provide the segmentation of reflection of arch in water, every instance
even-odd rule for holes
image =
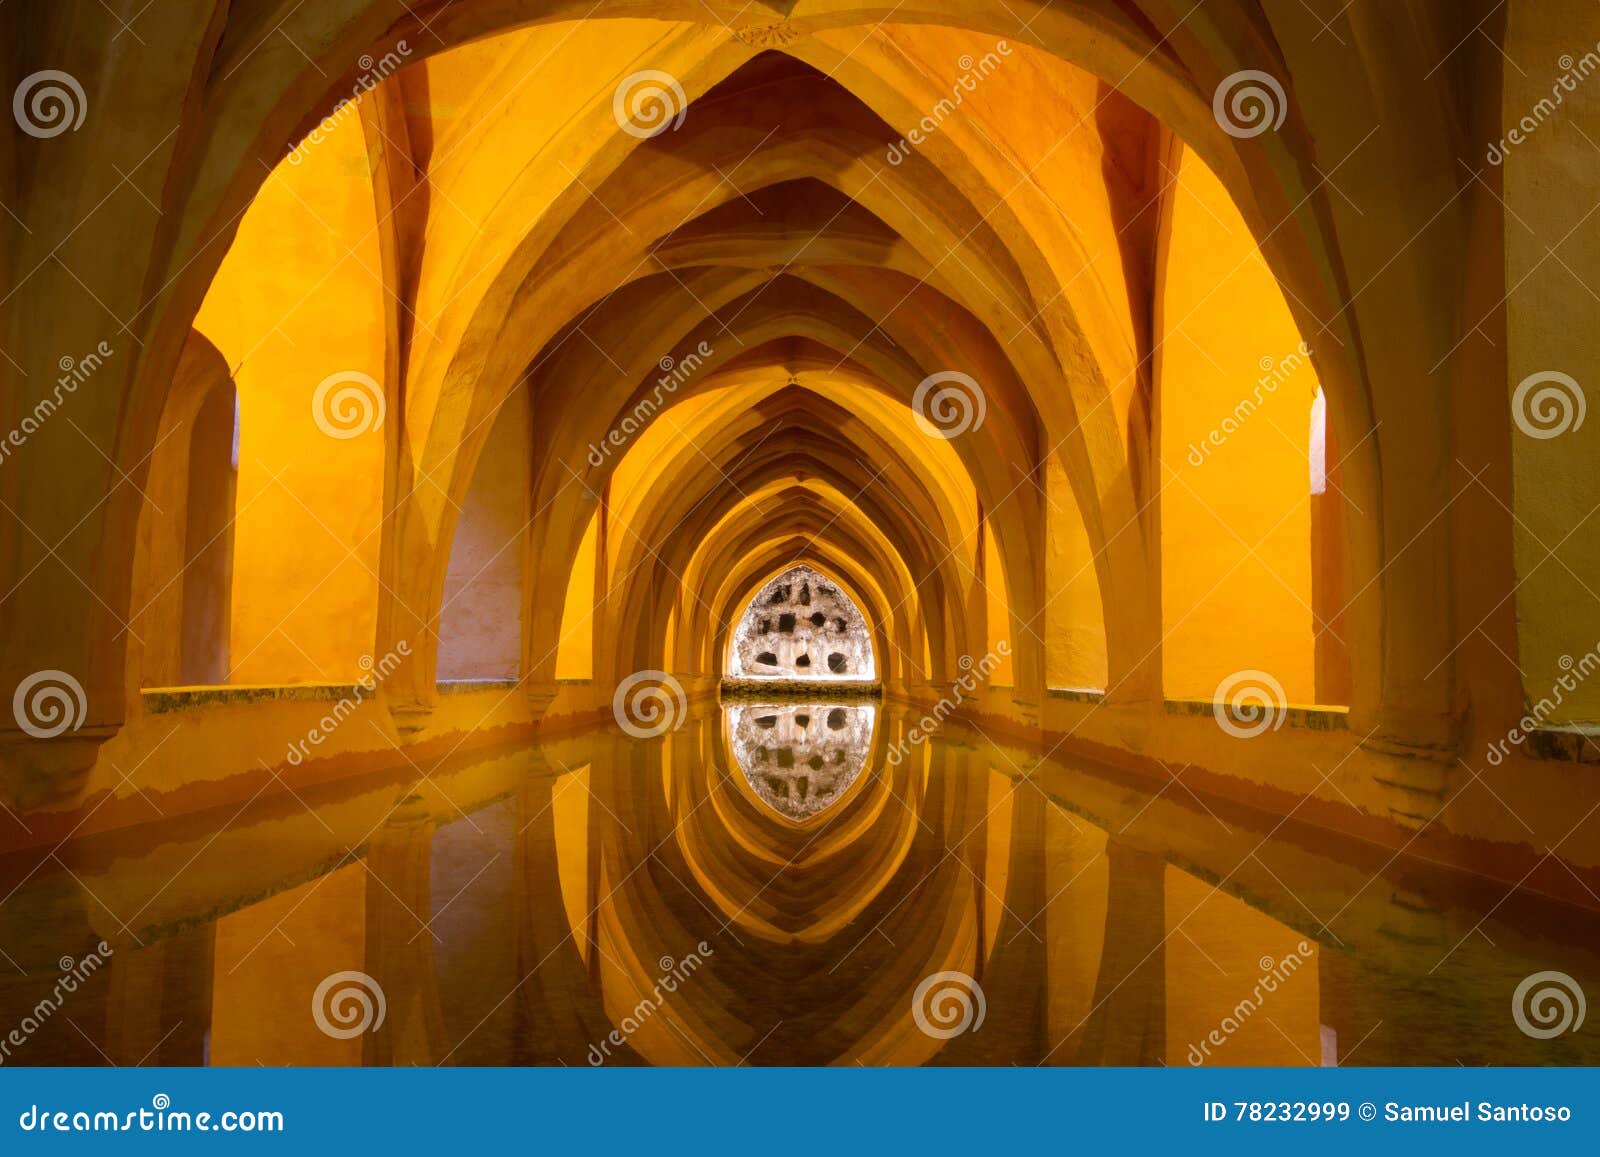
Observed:
[[[876,710],[871,704],[732,705],[728,710],[729,742],[744,779],[759,800],[778,815],[795,822],[809,821],[844,799],[860,777],[872,745]]]
[[[734,678],[865,682],[876,679],[876,661],[870,631],[865,618],[841,585],[812,567],[801,564],[788,569],[765,584],[750,602],[729,643],[728,672]]]

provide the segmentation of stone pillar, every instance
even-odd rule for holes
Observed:
[[[206,1041],[210,1024],[215,923],[209,923],[139,949],[132,941],[119,948],[109,963],[110,987],[106,1012],[105,1052],[117,1066],[198,1066],[206,1064]]]
[[[1105,845],[1109,868],[1106,931],[1092,1010],[1081,1030],[1081,1042],[1074,1053],[1077,1064],[1150,1066],[1166,1060],[1165,889],[1165,860],[1160,856],[1134,847],[1114,836]],[[1060,1050],[1065,1054],[1073,1048],[1070,1037]]]
[[[382,989],[387,1007],[384,1026],[365,1036],[363,1062],[368,1065],[436,1065],[448,1051],[434,965],[434,936],[427,922],[431,917],[430,874],[434,821],[421,797],[412,795],[401,803],[371,840],[365,863],[368,871],[366,969]]]
[[[387,517],[381,537],[379,604],[374,655],[398,654],[403,641],[407,652],[399,668],[386,677],[382,688],[392,721],[403,742],[423,730],[437,703],[438,622],[431,612],[441,604],[435,594],[442,595],[444,563],[433,566],[437,546],[418,501],[434,489],[424,484],[414,494],[410,489],[415,467],[410,454],[410,438],[401,437],[405,407],[396,406],[398,420],[385,423],[390,443],[385,501]],[[436,590],[433,571],[438,570]]]
[[[594,573],[593,613],[588,626],[592,636],[591,677],[596,687],[614,687],[618,676],[629,672],[616,672],[617,657],[612,653],[614,637],[612,619],[618,609],[610,605],[609,541],[612,530],[610,512],[610,480],[602,488],[595,513],[596,527]]]
[[[587,911],[584,927],[572,928],[563,902],[553,802],[553,777],[542,767],[527,776],[519,793],[515,915],[517,930],[518,975],[525,978],[517,991],[519,1040],[525,1051],[518,1062],[574,1065],[596,1063],[591,1048],[602,1045],[612,1026],[605,1013],[599,985],[579,952],[578,939],[589,935]],[[603,1064],[636,1064],[639,1058],[627,1045],[610,1047],[600,1055]],[[588,861],[592,872],[599,866],[592,819]],[[590,959],[598,975],[598,952],[591,946]],[[583,895],[594,897],[593,878]]]

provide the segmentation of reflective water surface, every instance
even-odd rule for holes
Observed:
[[[729,706],[726,712],[731,751],[735,762],[753,792],[777,814],[796,821],[809,820],[842,800],[861,774],[870,753],[876,709],[872,704],[809,705],[752,703]]]
[[[897,761],[884,758],[909,725],[894,706],[859,703],[726,705],[649,742],[604,730],[339,780],[317,790],[265,791],[253,801],[13,856],[0,865],[0,1037],[8,1064],[1360,1064],[1600,1063],[1594,1024],[1576,1025],[1578,992],[1600,993],[1600,922],[1595,913],[1147,781],[991,742],[953,724]]]

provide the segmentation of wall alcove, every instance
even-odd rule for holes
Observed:
[[[729,681],[875,684],[877,665],[869,626],[859,609],[838,583],[807,564],[789,568],[765,584],[752,599],[731,636],[727,665]]]

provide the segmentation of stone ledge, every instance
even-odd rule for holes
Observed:
[[[1543,725],[1527,734],[1526,750],[1531,757],[1538,759],[1600,766],[1600,724]]]
[[[489,690],[507,690],[519,687],[521,680],[513,678],[458,679],[438,680],[437,689],[440,694],[458,694]]]
[[[1052,698],[1084,703],[1097,704],[1104,702],[1105,693],[1099,690],[1059,687],[1049,687],[1047,691],[1048,696]]]
[[[1283,722],[1294,728],[1325,731],[1348,730],[1348,707],[1314,707],[1290,705],[1282,708]],[[1251,727],[1260,722],[1241,714],[1238,708],[1216,701],[1181,699],[1166,699],[1164,703],[1167,714],[1203,716],[1215,714],[1218,707],[1224,707],[1231,719],[1242,726]]]
[[[746,700],[773,698],[790,699],[803,698],[810,701],[828,702],[844,699],[883,699],[884,690],[881,684],[868,682],[776,679],[723,679],[720,684],[720,694],[724,697]]]
[[[331,702],[347,699],[367,699],[373,696],[375,689],[359,684],[336,684],[309,683],[285,685],[231,685],[148,688],[140,692],[146,714],[160,714],[212,706],[222,706],[284,701]]]

